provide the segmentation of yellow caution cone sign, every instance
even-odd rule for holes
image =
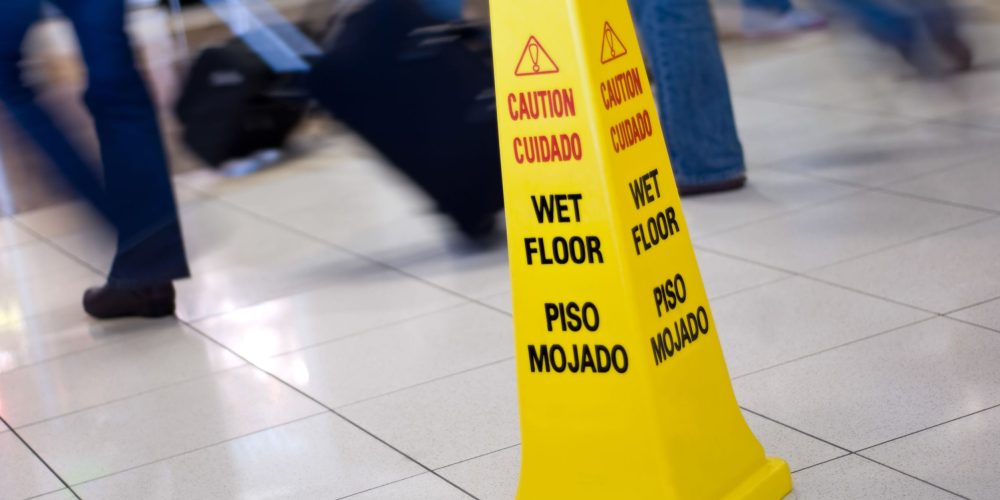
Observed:
[[[496,84],[513,294],[523,450],[518,498],[525,500],[592,499],[780,499],[792,489],[787,463],[767,456],[744,420],[736,402],[681,206],[640,48],[625,0],[492,0],[491,8]]]

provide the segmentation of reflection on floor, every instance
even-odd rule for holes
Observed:
[[[7,498],[229,498],[513,498],[519,465],[519,431],[505,246],[476,250],[461,245],[423,199],[354,137],[340,133],[319,152],[251,176],[231,180],[201,169],[180,174],[176,182],[196,278],[180,284],[178,320],[94,323],[79,310],[80,291],[100,280],[108,265],[109,245],[78,205],[58,204],[0,220],[0,418],[0,497]],[[744,191],[684,200],[738,398],[753,429],[769,452],[787,458],[795,472],[796,498],[996,498],[1000,485],[1000,213],[1000,23],[972,25],[985,68],[946,83],[917,80],[859,39],[819,33],[784,41],[727,44],[726,52],[741,132],[752,168]]]

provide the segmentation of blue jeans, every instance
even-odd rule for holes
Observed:
[[[421,0],[419,2],[427,13],[434,17],[443,21],[451,21],[461,19],[462,15],[463,0]]]
[[[744,9],[748,8],[752,9],[767,10],[782,13],[786,12],[792,9],[792,5],[790,0],[742,0],[742,6]]]
[[[118,246],[108,283],[129,286],[163,283],[189,275],[169,172],[154,108],[144,83],[136,69],[131,46],[125,32],[125,9],[123,0],[57,0],[53,1],[74,25],[88,70],[88,88],[83,98],[94,119],[103,163],[103,176],[87,163],[49,116],[36,102],[33,91],[22,82],[19,66],[22,57],[21,45],[28,29],[40,16],[42,0],[1,0],[0,5],[0,98],[10,115],[46,155],[74,189],[93,205],[97,212],[117,229]]]
[[[917,36],[917,29],[908,14],[877,0],[831,0],[841,9],[845,11],[855,19],[864,31],[880,41],[903,50],[908,50],[915,43]]]
[[[743,151],[737,135],[727,81],[708,0],[631,0],[632,10],[651,70],[660,115],[677,183],[681,185],[694,186],[737,179],[745,174]]]

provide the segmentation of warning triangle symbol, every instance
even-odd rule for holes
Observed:
[[[605,22],[604,28],[602,49],[601,54],[601,61],[603,65],[627,54],[627,50],[621,40],[608,22]]]
[[[544,48],[534,36],[530,36],[515,70],[515,76],[525,76],[546,74],[559,73],[559,68]]]

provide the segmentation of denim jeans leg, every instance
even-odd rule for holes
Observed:
[[[833,0],[839,7],[853,16],[864,31],[880,41],[904,51],[911,49],[917,38],[916,28],[910,18],[903,12],[880,2],[869,0]]]
[[[114,224],[112,211],[106,202],[103,188],[94,168],[87,163],[50,117],[36,102],[34,92],[23,83],[20,68],[22,56],[21,48],[25,35],[33,23],[39,19],[41,8],[41,0],[0,1],[0,100],[4,105],[9,115],[60,172],[70,186],[88,201],[110,224]]]
[[[421,0],[420,3],[426,12],[432,16],[443,21],[452,21],[461,19],[462,15],[463,0]]]
[[[742,0],[742,7],[745,9],[754,9],[770,11],[780,13],[784,13],[790,11],[793,7],[790,0]]]
[[[708,0],[632,0],[633,12],[650,66],[660,115],[676,180],[679,185],[693,186],[733,180],[745,174],[743,151],[737,135],[727,81]]]
[[[73,23],[88,70],[88,84],[85,101],[94,119],[100,145],[108,203],[113,211],[118,232],[118,250],[108,280],[114,284],[139,286],[187,277],[189,273],[168,166],[154,106],[144,83],[136,68],[131,45],[125,32],[125,5],[121,0],[58,0],[57,4]]]

